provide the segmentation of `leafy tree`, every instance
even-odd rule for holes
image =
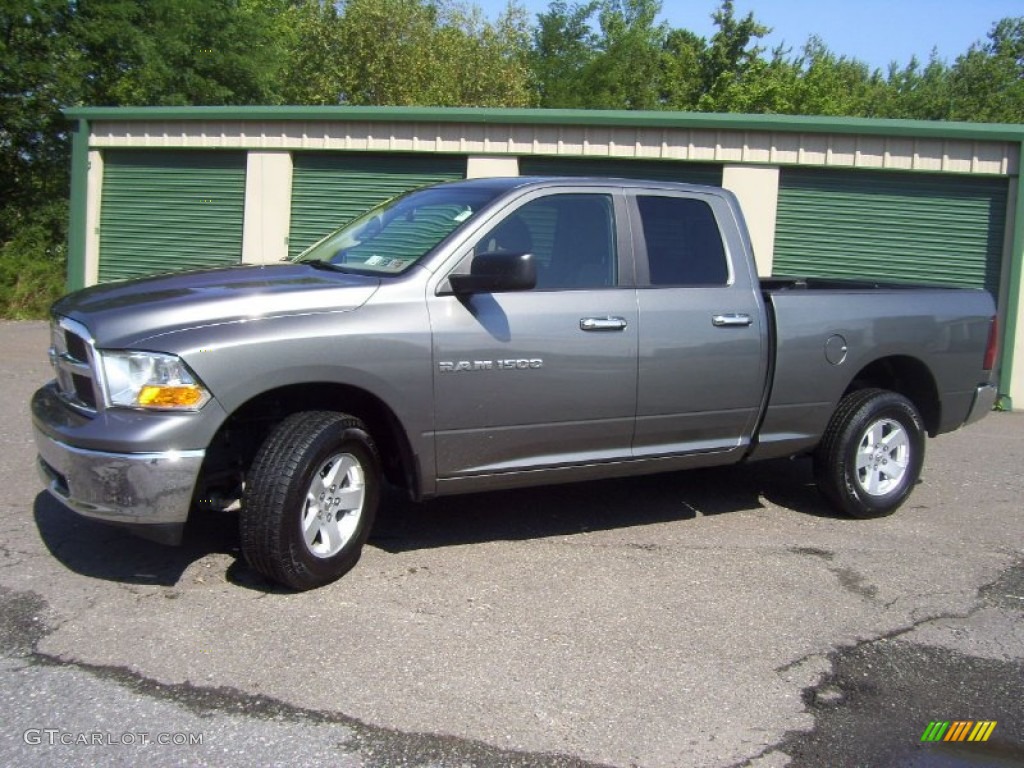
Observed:
[[[584,93],[585,73],[597,55],[597,36],[591,27],[591,20],[599,5],[599,0],[569,5],[563,0],[553,0],[545,13],[538,14],[533,34],[533,43],[530,59],[539,105],[543,107],[558,107],[567,108],[584,106],[587,100]]]
[[[346,56],[343,47],[338,9],[334,2],[327,0],[297,0],[278,19],[282,43],[285,49],[285,59],[280,86],[283,103],[309,105],[336,105],[342,102],[343,73]]]
[[[704,90],[704,78],[702,70],[702,63],[707,45],[707,40],[686,29],[672,29],[666,34],[661,61],[662,70],[660,77],[661,94],[660,99],[662,108],[675,110],[694,110]]]
[[[61,105],[75,98],[75,80],[66,73],[71,59],[67,36],[71,17],[67,3],[60,0],[8,0],[0,9],[0,216],[0,243],[5,242],[16,224],[14,208],[32,205],[40,201],[64,196],[68,157],[66,137],[68,127],[60,112]]]
[[[67,72],[72,59],[68,30],[73,16],[67,2],[59,0],[9,0],[0,6],[0,317],[39,316],[63,288],[69,157],[68,126],[60,112],[61,105],[75,98],[76,80]]]
[[[668,31],[667,25],[656,22],[661,10],[661,0],[605,0],[599,8],[598,19],[600,33],[597,43],[598,55],[590,61],[584,71],[587,106],[623,109],[653,109],[660,106],[660,91],[658,79],[662,69],[661,65],[662,51]]]
[[[951,117],[955,119],[991,122],[1024,123],[1024,17],[1002,19],[994,25],[988,36],[988,42],[972,45],[966,54],[958,57],[952,69],[950,86],[952,103]]]
[[[91,105],[182,105],[275,103],[278,99],[278,75],[284,57],[274,17],[287,7],[283,0],[77,0],[71,32],[78,51],[83,87],[81,98]]]
[[[895,63],[891,64],[884,85],[875,89],[867,112],[874,117],[941,120],[950,118],[952,103],[950,69],[938,56],[937,52],[933,50],[926,65],[922,67],[915,56],[902,68]]]
[[[717,29],[700,57],[700,66],[703,94],[697,106],[703,111],[721,110],[721,94],[730,89],[736,81],[744,81],[764,50],[752,43],[770,33],[771,29],[757,21],[751,12],[741,19],[736,18],[733,0],[723,0],[722,5],[711,15]]]
[[[529,102],[525,15],[520,6],[511,4],[495,25],[485,20],[478,9],[465,10],[453,4],[415,0],[347,0],[339,20],[338,40],[344,57],[340,68],[341,101],[352,105],[523,106]]]

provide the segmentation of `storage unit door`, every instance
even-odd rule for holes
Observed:
[[[591,176],[655,180],[720,186],[722,181],[722,165],[679,161],[612,159],[601,158],[521,157],[520,162],[520,174],[526,176]]]
[[[780,182],[773,273],[779,275],[846,277],[950,284],[985,288],[997,299],[1007,206],[1008,180],[1000,178],[870,171],[829,171],[805,169],[782,169]]]
[[[100,214],[99,281],[106,281],[180,270],[238,264],[241,260],[245,189],[246,159],[244,152],[163,150],[159,151],[107,150],[104,154],[104,167]]]
[[[465,156],[433,155],[376,155],[333,153],[295,153],[293,157],[293,178],[289,246],[289,255],[295,255],[336,229],[378,204],[405,192],[422,186],[465,177],[466,161]]]

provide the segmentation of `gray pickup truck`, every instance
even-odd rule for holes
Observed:
[[[50,492],[84,516],[124,525],[166,543],[178,543],[191,510],[238,509],[244,558],[264,576],[298,590],[334,581],[355,565],[371,528],[385,478],[416,498],[810,455],[822,494],[840,511],[860,518],[889,514],[908,497],[921,472],[925,435],[943,434],[982,417],[994,404],[995,313],[991,296],[978,290],[797,278],[759,279],[737,199],[721,188],[623,180],[510,178],[469,180],[424,188],[388,202],[320,241],[290,263],[217,269],[101,285],[66,296],[53,306],[51,359],[57,375],[31,401],[40,471]]]

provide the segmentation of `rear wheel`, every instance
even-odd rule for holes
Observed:
[[[248,476],[240,520],[243,553],[250,566],[272,580],[297,590],[316,588],[340,578],[356,564],[371,527],[379,501],[381,479],[376,447],[362,422],[349,415],[327,411],[301,412],[287,418],[272,431],[258,452]]]
[[[918,479],[923,463],[925,438],[921,417],[912,403],[902,395],[882,389],[865,389],[848,394],[840,403],[814,456],[815,479],[821,491],[837,509],[852,517],[867,518],[891,514],[907,499]]]

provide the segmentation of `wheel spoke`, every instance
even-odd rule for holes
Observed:
[[[349,511],[359,509],[362,505],[364,497],[364,489],[362,485],[340,489],[333,494],[338,500],[338,506],[340,510]]]
[[[892,463],[879,467],[878,474],[888,483],[895,483],[901,478],[905,470],[893,461]]]
[[[339,523],[335,518],[329,522],[323,525],[320,530],[322,537],[322,546],[327,553],[333,553],[340,549],[344,541],[339,528]]]
[[[875,446],[879,443],[882,438],[882,422],[874,422],[866,432],[862,445],[867,450],[873,450]]]
[[[319,511],[319,507],[311,503],[307,505],[302,525],[304,539],[307,545],[311,549],[314,547],[317,536],[321,530],[320,520],[318,515]]]
[[[897,451],[909,446],[909,441],[906,432],[901,429],[895,429],[882,439],[882,443],[892,456]]]
[[[344,459],[335,456],[326,466],[327,471],[323,473],[321,482],[324,488],[328,490],[337,485],[339,476],[344,476],[344,472],[348,469],[343,470]]]
[[[867,473],[867,480],[866,489],[869,494],[876,495],[880,493],[879,487],[880,483],[880,473],[874,469],[869,469]]]
[[[872,455],[871,451],[858,451],[855,460],[855,466],[858,474],[862,474],[870,469],[872,462]]]

